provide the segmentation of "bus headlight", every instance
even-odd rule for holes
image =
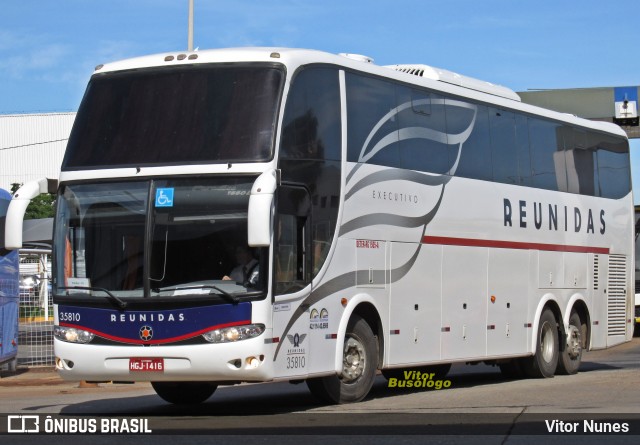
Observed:
[[[74,343],[79,343],[83,344],[88,343],[96,336],[93,333],[79,329],[60,326],[54,326],[53,333],[54,337],[62,341]]]
[[[203,334],[204,339],[212,343],[220,343],[240,341],[257,337],[263,333],[265,329],[265,326],[261,324],[252,324],[250,325],[236,326],[213,330]]]

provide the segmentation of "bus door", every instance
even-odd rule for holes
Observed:
[[[274,369],[277,376],[293,376],[306,374],[308,369],[310,344],[309,333],[309,308],[303,304],[311,292],[311,200],[306,187],[283,185],[278,189],[276,207],[277,211],[274,238],[274,288],[273,337],[278,337],[281,344],[275,359]]]

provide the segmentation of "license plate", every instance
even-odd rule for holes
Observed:
[[[129,370],[133,372],[164,372],[164,358],[137,358],[133,357],[129,359]]]

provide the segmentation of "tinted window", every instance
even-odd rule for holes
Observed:
[[[278,189],[277,207],[278,211],[277,230],[275,236],[276,245],[275,250],[275,294],[285,294],[295,292],[303,288],[311,281],[311,258],[309,254],[309,245],[308,220],[310,209],[309,195],[304,188],[283,186]]]
[[[526,186],[533,186],[533,181],[531,169],[531,161],[529,145],[529,135],[527,118],[524,116],[515,114],[516,132],[516,141],[518,156],[518,172],[519,184]]]
[[[618,199],[627,195],[631,189],[628,142],[624,139],[598,134],[594,134],[592,138],[597,149],[597,161],[601,196],[608,198]]]
[[[567,190],[572,193],[596,196],[599,194],[597,187],[595,171],[597,167],[595,160],[595,150],[587,150],[586,135],[586,131],[581,129],[565,126],[563,129],[563,135],[565,151]]]
[[[444,97],[436,94],[399,86],[397,92],[399,113],[398,113],[400,148],[400,154],[403,168],[442,174],[449,172],[455,158],[452,147],[448,145]]]
[[[153,288],[165,288],[171,286],[183,286],[209,280],[229,280],[244,288],[233,291],[246,291],[263,289],[265,282],[267,258],[265,249],[247,249],[247,209],[251,187],[255,178],[250,177],[234,178],[227,175],[221,175],[214,178],[186,178],[159,179],[154,181],[151,196],[155,197],[151,216],[152,222],[149,279]],[[162,206],[160,197],[166,189],[173,193],[172,206]]]
[[[462,134],[469,125],[474,122],[473,128],[468,138],[461,144],[461,155],[456,175],[474,179],[492,180],[492,159],[488,113],[487,107],[482,105],[468,104],[466,108],[462,106],[462,102],[447,99],[447,126],[449,135]]]
[[[400,160],[398,140],[398,129],[396,87],[393,83],[347,72],[346,77],[348,140],[348,162],[364,162],[395,167],[400,167]]]
[[[560,124],[533,118],[529,120],[529,132],[533,179],[533,186],[544,189],[553,190],[557,190],[566,183],[565,170],[565,163],[563,147],[563,142],[559,134]]]
[[[351,73],[347,75],[348,123],[348,161],[363,162],[435,173],[450,173],[457,176],[587,195],[614,198],[625,196],[630,190],[628,143],[623,139],[596,133],[544,119],[531,117],[509,111],[442,96],[435,93]]]
[[[62,169],[190,163],[263,161],[272,158],[273,140],[283,74],[282,70],[270,66],[212,65],[190,65],[181,67],[135,70],[93,76],[77,115],[64,159]]]
[[[341,121],[341,114],[338,73],[334,68],[314,66],[306,68],[295,75],[288,97],[285,110],[281,143],[280,167],[283,181],[298,184],[303,184],[310,195],[311,201],[310,223],[306,223],[311,230],[312,270],[314,276],[321,268],[327,255],[336,228],[340,197]],[[290,231],[294,226],[291,217],[280,216],[283,226]]]
[[[322,159],[341,160],[340,104],[338,74],[336,70],[327,68],[304,69],[295,78],[289,96],[282,133],[282,152],[281,156],[289,158],[308,159]]]
[[[489,108],[489,115],[491,131],[492,161],[493,159],[493,180],[497,182],[512,184],[519,184],[518,171],[518,152],[515,137],[515,124],[514,113],[507,111],[493,108]]]

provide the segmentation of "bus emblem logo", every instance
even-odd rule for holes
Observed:
[[[151,340],[153,337],[153,331],[151,327],[147,325],[141,327],[139,333],[140,338],[145,341]]]
[[[155,201],[155,207],[173,207],[174,203],[174,188],[159,188],[156,190]]]
[[[300,345],[304,340],[305,339],[307,334],[304,334],[300,335],[297,333],[294,335],[287,335],[288,340],[292,343],[294,348],[296,348],[300,347]]]

